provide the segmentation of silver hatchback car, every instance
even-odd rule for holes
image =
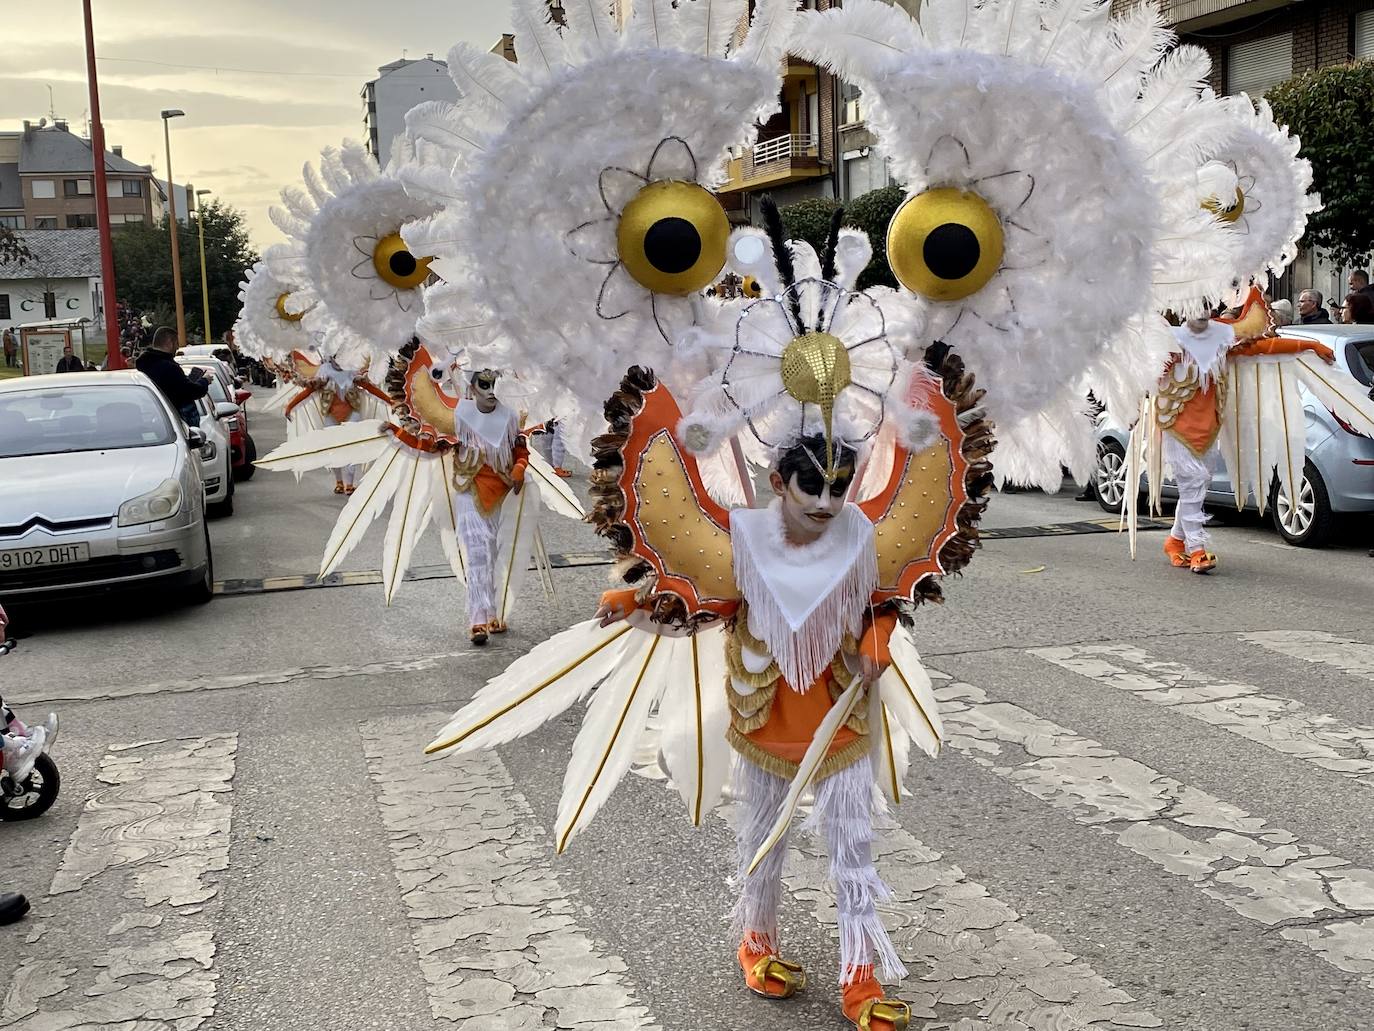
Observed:
[[[1329,541],[1341,514],[1374,514],[1374,439],[1359,435],[1303,389],[1307,442],[1304,475],[1296,501],[1287,498],[1275,479],[1269,497],[1274,527],[1289,544],[1318,548]],[[1282,327],[1283,336],[1318,341],[1334,351],[1336,365],[1357,380],[1366,391],[1374,387],[1374,325],[1296,325]],[[1125,490],[1125,457],[1129,431],[1106,420],[1099,428],[1098,465],[1093,483],[1101,506],[1110,511],[1119,511]],[[1210,458],[1212,476],[1206,502],[1219,508],[1236,510],[1235,494],[1220,454],[1214,450]],[[1164,485],[1164,496],[1177,497],[1171,481]],[[1249,496],[1244,507],[1258,509],[1254,496]]]
[[[41,598],[61,594],[97,592],[120,586],[146,585],[176,589],[188,602],[206,602],[212,597],[213,567],[198,452],[207,442],[199,429],[188,429],[154,385],[143,373],[125,371],[39,376],[0,382],[0,598]]]

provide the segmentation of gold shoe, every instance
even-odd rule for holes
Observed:
[[[755,965],[746,980],[746,985],[755,994],[768,999],[785,999],[790,998],[806,987],[806,973],[801,965],[771,955],[762,957]],[[782,986],[781,992],[769,992],[767,988],[769,980]]]
[[[495,634],[503,634],[507,632],[509,628],[508,623],[503,620],[498,619],[494,619],[486,626],[490,633]]]
[[[908,1031],[910,1024],[910,1008],[908,1004],[899,1000],[891,1000],[884,998],[870,998],[861,1006],[855,1022],[860,1031],[872,1031],[874,1020],[884,1021],[895,1031]]]

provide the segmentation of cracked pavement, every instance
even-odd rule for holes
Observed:
[[[174,610],[147,598],[20,615],[21,649],[0,660],[0,691],[30,720],[61,710],[62,798],[42,820],[0,825],[0,888],[28,892],[35,912],[0,932],[0,1028],[30,1031],[503,1031],[507,1029],[828,1030],[844,1028],[836,994],[834,907],[823,846],[799,834],[785,866],[784,927],[812,977],[806,993],[782,1006],[744,992],[728,933],[733,853],[726,811],[693,829],[663,783],[631,776],[563,857],[548,836],[580,708],[493,755],[425,762],[418,746],[489,677],[586,610],[604,586],[605,569],[558,569],[556,599],[527,598],[507,636],[476,652],[462,643],[461,592],[449,581],[411,581],[388,609],[375,586],[219,598],[206,610]],[[1374,568],[1358,530],[1330,552],[1288,550],[1256,519],[1213,529],[1223,565],[1211,578],[1180,576],[1152,554],[1159,536],[1149,534],[1136,564],[1114,534],[990,540],[943,604],[918,613],[916,637],[937,678],[949,742],[939,760],[914,759],[904,802],[878,840],[878,866],[895,895],[881,912],[911,976],[893,991],[912,1003],[917,1031],[1123,1031],[1366,1031],[1374,1004],[1374,826],[1366,819],[1374,754],[1374,636],[1367,618]],[[221,577],[260,578],[312,571],[338,506],[330,480],[261,474],[238,488],[236,516],[210,524]],[[1063,496],[994,497],[988,521],[1005,527],[1069,522],[1099,513]],[[572,554],[597,546],[586,527],[551,519],[549,550]],[[375,568],[384,527],[378,525],[344,568]],[[276,423],[253,415],[260,449],[273,446]],[[444,561],[432,537],[417,548],[417,566]]]

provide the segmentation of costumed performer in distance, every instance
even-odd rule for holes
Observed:
[[[490,634],[503,634],[510,628],[500,614],[503,608],[496,597],[498,543],[501,533],[502,507],[508,495],[520,495],[530,457],[518,414],[495,396],[498,373],[488,368],[470,373],[468,397],[459,403],[454,412],[455,434],[458,441],[453,483],[457,493],[458,534],[467,557],[467,605],[471,644],[485,645]]]
[[[358,422],[364,419],[365,394],[369,394],[389,409],[392,399],[370,381],[366,365],[359,371],[344,369],[337,358],[329,357],[320,366],[317,378],[311,382],[287,404],[284,414],[289,421],[295,409],[312,396],[318,394],[321,418],[326,427]],[[350,495],[354,494],[357,469],[355,463],[333,469],[336,479],[333,493],[337,495]]]

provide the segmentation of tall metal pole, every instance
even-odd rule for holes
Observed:
[[[195,191],[197,218],[199,234],[201,291],[203,302],[203,321],[204,343],[209,344],[212,338],[210,322],[210,305],[208,293],[208,285],[204,228],[205,207],[198,198],[209,193],[208,189]]]
[[[178,340],[178,348],[184,348],[187,343],[179,250],[177,211],[175,193],[176,189],[172,169],[170,142],[170,118],[165,112],[163,116],[167,162],[167,176],[170,211],[170,227],[172,267]]]
[[[104,316],[107,345],[107,368],[113,370],[124,368],[120,346],[120,333],[105,160],[105,140],[100,110],[91,4],[91,0],[83,0],[92,148],[98,231],[100,243]]]

